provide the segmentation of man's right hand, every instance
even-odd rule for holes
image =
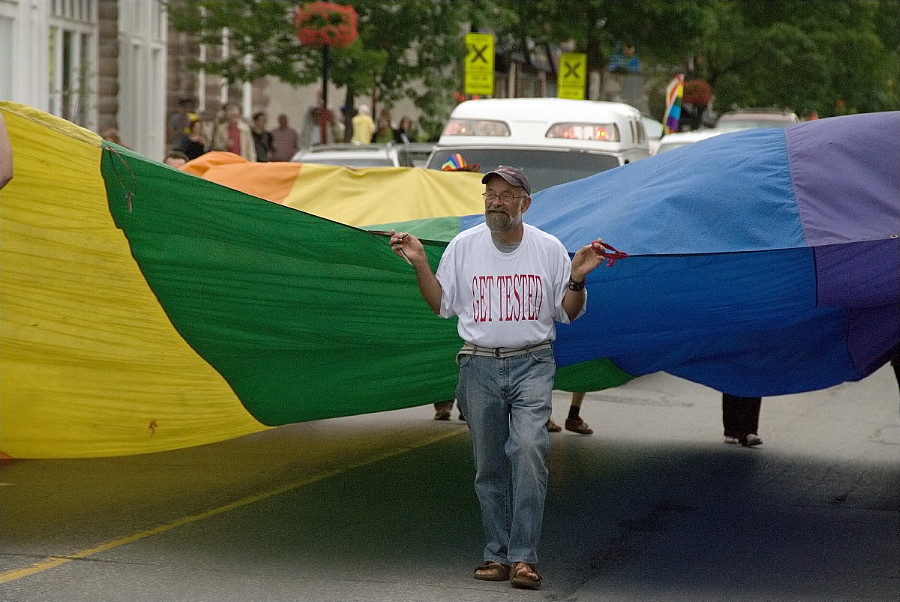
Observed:
[[[409,263],[415,266],[420,261],[424,261],[427,263],[424,247],[419,239],[408,233],[399,233],[391,229],[389,243],[393,251]]]
[[[442,293],[442,287],[431,270],[424,247],[419,239],[408,233],[401,233],[391,230],[389,243],[392,249],[397,255],[402,257],[414,267],[421,294],[434,313],[439,315]]]

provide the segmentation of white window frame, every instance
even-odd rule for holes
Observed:
[[[119,103],[118,119],[120,135],[127,146],[149,157],[161,161],[165,153],[166,111],[167,15],[161,0],[119,0]]]
[[[46,75],[48,83],[47,111],[89,129],[94,129],[97,121],[98,59],[98,0],[50,0],[47,24],[47,34],[45,38],[47,51],[47,68]]]

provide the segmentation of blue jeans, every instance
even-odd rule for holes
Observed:
[[[502,359],[470,355],[458,355],[460,373],[456,396],[471,432],[476,471],[475,490],[480,503],[483,525],[487,541],[483,559],[504,564],[519,562],[537,563],[536,549],[541,532],[548,479],[547,457],[551,441],[546,426],[552,410],[551,398],[556,367],[552,349],[542,350]]]

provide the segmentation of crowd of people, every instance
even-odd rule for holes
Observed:
[[[191,99],[183,98],[179,101],[178,110],[169,118],[167,139],[169,144],[165,162],[169,164],[174,153],[180,153],[192,160],[210,151],[229,151],[255,162],[270,162],[289,161],[300,150],[314,145],[339,142],[364,143],[409,143],[417,140],[412,119],[405,115],[398,123],[394,123],[390,110],[385,107],[379,113],[378,120],[372,120],[370,107],[362,103],[349,119],[346,108],[336,111],[321,106],[321,96],[318,103],[309,107],[299,132],[289,125],[288,116],[282,113],[277,116],[277,128],[267,130],[268,116],[264,111],[255,112],[249,121],[243,117],[241,107],[235,103],[225,103],[217,119],[210,123],[195,111]],[[104,135],[105,138],[118,143],[122,141]]]

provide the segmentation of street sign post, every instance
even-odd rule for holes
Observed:
[[[465,62],[465,94],[470,95],[493,95],[494,81],[494,38],[492,34],[468,33],[466,37],[467,54]]]
[[[560,57],[558,72],[558,97],[579,100],[585,99],[586,70],[587,56],[583,53],[562,53]]]

